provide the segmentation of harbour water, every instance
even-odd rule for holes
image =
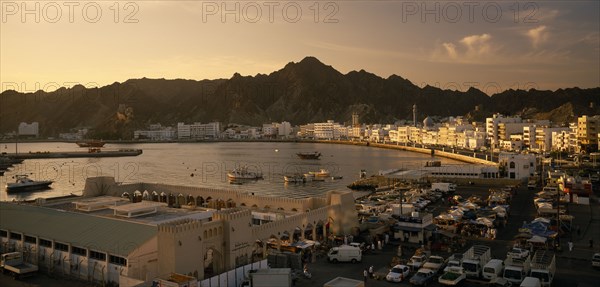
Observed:
[[[414,169],[424,166],[426,161],[439,160],[444,164],[456,164],[460,162],[442,158],[432,157],[428,155],[403,151],[359,146],[309,143],[259,142],[214,142],[210,143],[158,143],[136,144],[108,144],[104,147],[108,149],[128,148],[143,149],[143,154],[136,157],[110,158],[82,158],[25,160],[22,164],[16,165],[0,179],[1,187],[0,200],[22,200],[82,193],[86,177],[103,176],[114,176],[116,181],[125,183],[138,182],[150,182],[190,186],[197,186],[244,191],[261,195],[300,198],[311,196],[318,196],[330,190],[347,190],[346,186],[358,178],[360,169],[366,169],[368,175],[377,174],[380,170],[399,169]],[[42,191],[7,194],[4,188],[7,181],[12,181],[15,174],[28,174],[33,179],[53,180],[52,189]],[[283,174],[306,173],[326,169],[334,176],[343,176],[338,180],[328,179],[322,182],[309,182],[301,184],[284,183]],[[52,143],[19,143],[18,152],[22,153],[43,151],[60,152],[80,150],[74,143],[50,142]],[[242,166],[247,166],[249,170],[263,172],[264,180],[251,181],[240,184],[231,184],[227,179],[227,171]],[[319,151],[323,154],[320,160],[302,160],[297,157],[295,153]],[[9,153],[16,152],[14,144],[1,144],[0,151]]]

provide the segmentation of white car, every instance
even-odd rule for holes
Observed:
[[[515,247],[508,252],[508,255],[512,257],[512,258],[521,259],[529,257],[529,251],[526,249]]]
[[[401,282],[406,278],[407,278],[410,272],[410,268],[408,266],[404,265],[395,265],[386,276],[386,280],[390,282]]]
[[[600,268],[600,253],[595,253],[592,258],[592,266],[596,268]]]

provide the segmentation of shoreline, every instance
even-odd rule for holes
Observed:
[[[243,143],[248,142],[272,142],[309,143],[334,144],[352,145],[379,148],[392,149],[425,154],[429,154],[451,159],[467,163],[475,164],[496,165],[497,162],[486,160],[464,155],[430,148],[423,148],[390,144],[385,144],[359,141],[339,140],[323,140],[277,139],[257,139],[235,140],[226,140],[220,139],[218,140],[174,140],[170,141],[122,140],[110,140],[104,141],[108,144],[143,144],[166,143],[217,143],[224,142],[228,143],[237,142]],[[19,140],[19,143],[35,143],[54,142],[71,143],[75,144],[76,141],[71,141],[54,139],[50,140]],[[15,144],[15,141],[10,141],[0,140],[0,144]]]

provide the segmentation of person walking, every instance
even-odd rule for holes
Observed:
[[[365,268],[363,272],[364,281],[365,287],[367,283],[368,273],[367,268]]]
[[[369,276],[371,278],[373,278],[374,272],[374,267],[371,265],[368,270]]]
[[[573,242],[571,241],[569,241],[568,244],[569,251],[572,251],[573,249]]]

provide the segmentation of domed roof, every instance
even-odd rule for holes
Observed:
[[[433,120],[428,116],[423,120],[423,123],[424,127],[432,127],[434,124]]]

